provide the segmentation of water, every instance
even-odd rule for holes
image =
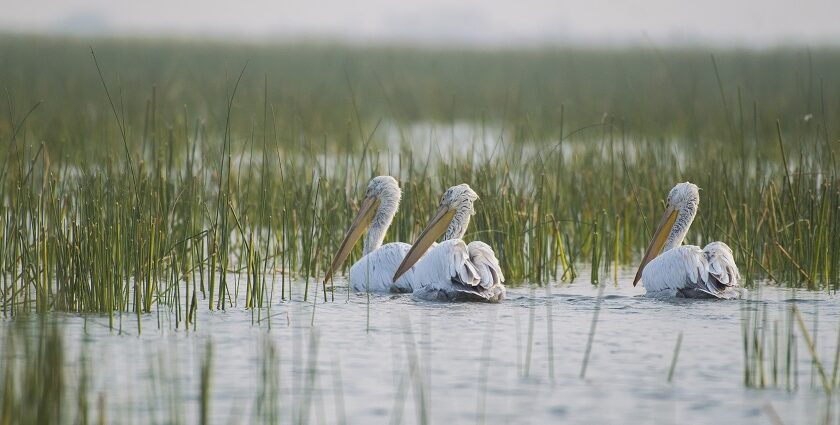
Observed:
[[[585,379],[580,376],[598,291],[583,278],[570,285],[510,288],[508,300],[500,304],[441,304],[415,301],[409,296],[370,296],[346,293],[346,287],[338,288],[335,303],[297,301],[273,303],[269,320],[255,321],[256,313],[237,306],[213,313],[200,303],[197,330],[175,329],[174,316],[165,309],[142,317],[143,332],[138,336],[135,314],[122,315],[122,332],[108,329],[108,317],[56,315],[62,324],[69,370],[77,370],[82,351],[89,360],[94,397],[104,393],[110,420],[169,423],[175,417],[192,424],[198,420],[199,370],[208,341],[213,347],[210,414],[213,423],[252,423],[256,418],[262,387],[277,378],[276,406],[283,423],[493,423],[694,423],[769,423],[766,408],[770,404],[786,423],[822,422],[827,403],[811,363],[811,355],[798,340],[796,390],[745,388],[742,316],[757,308],[766,309],[772,320],[783,317],[794,299],[810,328],[816,316],[818,351],[831,374],[840,308],[837,298],[826,294],[762,287],[759,301],[654,300],[639,296],[644,290],[630,287],[633,270],[623,270],[617,286],[609,282],[605,288]],[[672,383],[666,382],[678,333],[684,334]],[[263,366],[274,363],[276,368],[263,377]],[[277,355],[273,362],[266,353],[272,345]],[[8,320],[1,333],[11,329]]]

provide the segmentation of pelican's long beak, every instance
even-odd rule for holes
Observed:
[[[350,254],[352,248],[370,224],[380,202],[378,199],[372,196],[367,196],[364,200],[359,211],[345,235],[326,275],[325,274],[324,283],[328,281]]]
[[[455,211],[446,206],[441,206],[428,224],[411,247],[396,271],[393,280],[395,282],[407,271],[426,253],[429,248],[439,237],[445,233],[454,216]]]
[[[678,216],[678,211],[672,207],[669,206],[664,213],[648,247],[638,269],[633,282],[633,286],[636,286],[641,277],[644,267],[652,260],[658,256],[669,235]]]

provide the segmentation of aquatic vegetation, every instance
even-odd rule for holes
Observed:
[[[212,392],[222,385],[214,379],[214,350],[212,342],[206,343],[194,374],[197,379],[197,389],[179,388],[178,372],[165,359],[163,353],[159,358],[151,356],[147,364],[137,366],[148,372],[149,392],[139,389],[139,400],[130,401],[130,391],[107,392],[93,384],[106,377],[102,370],[89,362],[87,345],[83,346],[79,358],[68,358],[66,345],[63,325],[57,320],[40,318],[37,322],[24,320],[20,322],[2,325],[3,351],[0,355],[0,424],[102,424],[115,422],[194,423],[207,424],[217,422],[211,420]],[[309,401],[305,398],[314,389],[308,388],[301,397],[290,400],[280,392],[276,343],[265,339],[259,353],[260,371],[251,407],[243,408],[242,415],[250,417],[250,423],[275,424],[290,416],[298,423],[308,423],[313,415],[305,410]],[[186,403],[181,398],[185,394],[196,394],[195,403]],[[317,351],[317,341],[313,336],[308,349]],[[313,352],[309,361],[317,360],[317,352]],[[195,407],[197,411],[187,411],[186,405]],[[292,407],[291,411],[284,410],[287,404]],[[311,369],[311,378],[318,370]],[[147,409],[138,409],[143,404]]]
[[[747,286],[762,278],[784,286],[836,290],[840,272],[840,194],[834,158],[839,148],[829,118],[837,115],[839,53],[834,50],[742,52],[671,51],[656,55],[642,50],[538,50],[527,52],[470,52],[330,46],[247,46],[119,40],[68,41],[48,38],[3,36],[0,41],[7,114],[0,114],[0,139],[8,147],[0,152],[0,308],[7,317],[30,309],[88,312],[154,312],[157,305],[175,312],[179,325],[193,326],[197,308],[225,309],[238,303],[237,291],[245,291],[247,309],[293,298],[334,300],[337,288],[321,282],[369,177],[389,173],[401,182],[404,200],[385,241],[414,240],[445,187],[467,181],[481,197],[468,238],[480,238],[495,248],[509,284],[571,281],[587,266],[592,282],[617,281],[618,266],[634,264],[643,249],[671,183],[687,179],[705,189],[696,226],[688,235],[689,244],[716,236],[729,240]],[[359,246],[350,253],[349,265],[360,257]],[[625,83],[614,82],[616,62]]]
[[[3,351],[3,361],[0,367],[2,382],[0,389],[0,424],[29,424],[60,423],[62,418],[74,416],[78,417],[78,423],[88,423],[89,407],[86,388],[87,382],[84,377],[77,382],[77,399],[71,398],[72,392],[68,390],[68,377],[64,372],[63,339],[55,325],[41,323],[39,331],[41,337],[34,341],[30,338],[20,337],[25,332],[15,329],[11,332],[4,332]],[[75,415],[71,414],[74,408],[79,408]],[[20,350],[23,355],[19,358],[16,350]],[[10,326],[22,327],[19,323]]]

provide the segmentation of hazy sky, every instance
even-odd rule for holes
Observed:
[[[662,43],[688,41],[766,45],[781,43],[823,43],[840,44],[840,0],[614,0],[554,0],[501,1],[483,0],[339,0],[312,1],[300,0],[73,0],[0,0],[4,4],[0,10],[0,31],[19,31],[172,35],[263,38],[280,37],[349,38],[355,40],[449,42],[498,44],[644,41],[648,39]]]

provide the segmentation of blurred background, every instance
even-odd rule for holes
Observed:
[[[0,29],[9,32],[91,35],[138,35],[158,37],[174,36],[274,40],[316,39],[387,43],[402,42],[450,45],[454,43],[486,46],[547,44],[706,43],[770,46],[781,44],[832,44],[840,38],[840,27],[837,23],[840,4],[832,0],[781,1],[739,0],[678,1],[666,0],[617,1],[532,0],[519,2],[464,0],[393,1],[379,0],[344,1],[254,0],[239,2],[212,0],[152,0],[140,2],[35,0],[24,3],[9,1],[0,17]]]
[[[628,2],[601,0],[582,2],[568,0],[507,2],[428,0],[393,1],[367,0],[352,2],[337,0],[315,1],[294,0],[288,1],[251,0],[243,2],[187,0],[174,1],[156,0],[137,2],[37,0],[6,6],[0,19],[0,27],[6,31],[62,34],[174,36],[295,40],[303,38],[349,40],[360,42],[392,42],[397,41],[440,44],[515,45],[571,43],[732,43],[754,46],[801,43],[818,44],[835,42],[840,36],[840,26],[837,21],[840,5],[832,0],[783,1],[729,0],[692,1],[648,0]]]
[[[506,140],[555,141],[564,134],[610,119],[620,121],[622,130],[644,138],[732,140],[739,121],[750,123],[758,139],[775,134],[775,119],[785,120],[785,131],[808,116],[831,115],[837,108],[836,90],[840,25],[836,25],[840,3],[831,0],[779,1],[688,1],[644,0],[630,3],[601,0],[586,2],[550,1],[503,2],[461,1],[253,1],[242,2],[183,0],[134,2],[38,0],[5,6],[0,20],[0,76],[9,106],[18,113],[43,100],[30,120],[32,135],[55,146],[74,145],[71,153],[92,159],[106,151],[72,141],[115,129],[113,118],[102,102],[101,82],[90,55],[91,48],[100,54],[103,81],[121,93],[120,107],[129,133],[143,129],[143,135],[130,141],[146,140],[156,131],[200,119],[212,137],[224,119],[235,78],[246,65],[233,106],[232,132],[234,145],[249,137],[250,128],[268,104],[274,107],[276,131],[291,138],[323,137],[327,144],[360,146],[367,136],[347,137],[347,120],[354,121],[371,134],[374,146],[389,147],[455,135],[455,123],[466,127],[461,135],[493,141],[503,132]],[[496,127],[478,136],[481,121]],[[602,136],[596,131],[583,131],[579,136]],[[5,113],[0,128],[9,127]]]

